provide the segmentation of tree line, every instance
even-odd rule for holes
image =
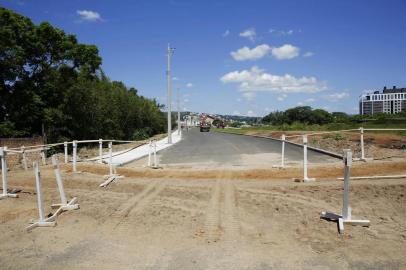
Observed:
[[[156,101],[140,96],[135,88],[127,88],[122,82],[110,81],[100,68],[102,61],[96,46],[79,43],[74,35],[68,34],[46,22],[36,25],[31,20],[1,6],[0,14],[0,137],[16,137],[40,135],[45,132],[49,142],[61,141],[75,139],[104,138],[127,139],[138,139],[164,131],[165,121],[160,105]]]
[[[331,113],[322,109],[314,109],[309,106],[299,106],[297,107],[291,108],[285,111],[278,111],[272,112],[262,118],[262,123],[278,126],[283,125],[292,125],[296,123],[311,125],[324,125],[336,123],[346,124],[367,122],[382,123],[394,123],[405,122],[406,116],[406,112],[402,112],[397,114],[390,114],[380,113],[372,115],[350,115],[343,112],[333,112]]]

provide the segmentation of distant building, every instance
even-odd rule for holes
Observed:
[[[394,85],[392,89],[387,89],[385,86],[382,92],[376,91],[370,93],[364,94],[359,97],[359,111],[360,115],[372,115],[378,113],[386,113],[393,114],[398,113],[402,111],[406,111],[406,88],[397,88]]]

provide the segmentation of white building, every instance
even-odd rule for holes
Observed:
[[[376,113],[388,113],[392,114],[401,112],[402,111],[406,111],[406,88],[398,88],[397,89],[395,85],[392,89],[387,89],[385,86],[382,92],[376,91],[370,93],[364,94],[359,97],[359,113],[362,115],[372,115]]]

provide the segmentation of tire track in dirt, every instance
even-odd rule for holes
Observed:
[[[145,189],[135,196],[131,198],[126,202],[111,216],[115,218],[120,220],[113,227],[119,231],[127,231],[130,227],[134,225],[134,221],[131,217],[136,213],[142,211],[146,207],[151,204],[154,198],[158,196],[159,193],[166,187],[166,183],[161,181],[155,181],[147,185]]]
[[[220,223],[220,200],[221,188],[220,181],[222,180],[217,180],[212,189],[212,193],[210,201],[207,210],[205,227],[206,231],[207,239],[208,242],[215,242],[219,240],[221,234]]]
[[[329,205],[329,204],[321,200],[316,199],[297,194],[288,193],[284,193],[273,191],[264,190],[248,188],[243,188],[245,189],[238,189],[242,192],[245,192],[255,194],[259,194],[268,195],[280,198],[280,199],[290,201],[290,202],[302,204],[313,208],[324,209],[322,208],[329,209],[330,209],[334,207],[333,205]]]
[[[227,180],[222,182],[224,187],[223,192],[224,190],[224,210],[222,220],[222,226],[224,230],[224,240],[227,242],[234,242],[239,240],[240,236],[240,224],[236,206],[235,189],[234,185],[231,180]]]

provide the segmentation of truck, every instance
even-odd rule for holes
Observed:
[[[200,124],[200,132],[209,132],[211,127],[210,123],[204,122],[206,121],[201,121]]]

